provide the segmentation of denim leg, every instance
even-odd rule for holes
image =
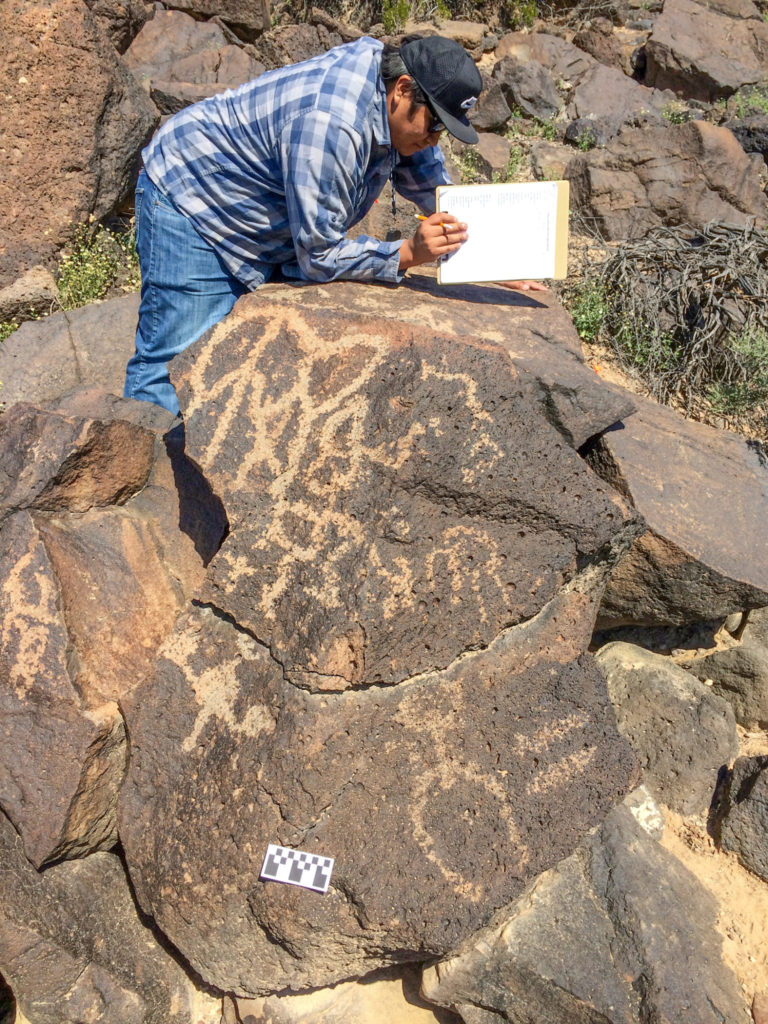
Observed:
[[[168,377],[167,363],[228,314],[235,302],[247,289],[226,268],[215,251],[198,233],[187,218],[178,212],[142,171],[136,190],[137,249],[139,256],[142,284],[135,352],[127,366],[124,396],[155,403],[174,413],[179,413],[177,397]]]

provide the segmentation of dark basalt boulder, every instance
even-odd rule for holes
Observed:
[[[329,984],[395,962],[446,954],[546,867],[568,854],[633,782],[635,762],[618,734],[600,675],[586,650],[604,574],[639,527],[618,497],[603,486],[522,393],[509,356],[498,346],[383,319],[262,301],[238,305],[229,318],[174,362],[171,372],[185,416],[186,454],[199,466],[226,509],[230,532],[209,567],[200,607],[182,617],[142,690],[121,702],[131,740],[131,761],[120,803],[120,835],[139,902],[207,982],[242,996]],[[331,887],[326,895],[258,880],[269,842],[336,858]]]

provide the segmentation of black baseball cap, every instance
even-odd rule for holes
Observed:
[[[423,91],[434,113],[445,126],[449,133],[463,142],[474,144],[478,142],[478,135],[469,123],[467,113],[476,102],[482,90],[482,78],[475,64],[460,44],[452,40],[437,35],[408,40],[400,45],[400,53],[408,72]]]

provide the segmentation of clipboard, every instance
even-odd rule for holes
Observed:
[[[457,252],[441,259],[438,265],[438,280],[440,284],[501,281],[521,279],[563,279],[567,273],[569,181],[465,185],[441,185],[436,188],[436,210],[452,213],[467,224],[469,237]]]

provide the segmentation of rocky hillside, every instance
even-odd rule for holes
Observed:
[[[74,227],[128,211],[140,147],[164,116],[195,100],[357,36],[399,29],[395,6],[354,11],[355,24],[313,7],[298,24],[260,0],[192,0],[183,10],[131,0],[8,0],[0,11],[5,127],[0,192],[0,319],[25,322],[0,345],[0,1015],[1,1024],[374,1024],[522,1024],[748,1024],[768,1021],[768,552],[765,548],[768,460],[760,443],[683,417],[594,373],[570,316],[553,292],[522,294],[487,285],[440,286],[423,267],[400,286],[269,284],[239,301],[230,316],[170,365],[185,420],[119,397],[139,305],[136,294],[28,320],[57,302],[56,262]],[[569,178],[573,228],[623,245],[660,228],[702,233],[713,219],[760,238],[767,221],[768,22],[751,0],[668,1],[577,11],[507,31],[522,8],[419,26],[458,38],[477,59],[486,87],[473,115],[481,144],[448,153],[457,179]],[[412,230],[413,211],[378,203],[364,227],[371,233]],[[748,281],[737,279],[732,303],[751,302]]]

